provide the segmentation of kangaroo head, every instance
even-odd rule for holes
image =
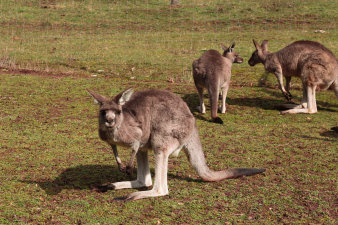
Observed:
[[[96,93],[95,92],[91,90],[86,89],[92,96],[93,97],[95,102],[99,104],[100,107],[99,112],[99,123],[100,129],[106,130],[109,129],[119,128],[123,121],[123,115],[122,106],[128,101],[129,101],[132,95],[133,91],[133,89],[132,88],[122,92],[111,99]]]
[[[263,41],[261,45],[259,45],[254,39],[253,42],[255,46],[256,50],[253,52],[251,57],[248,62],[250,66],[253,66],[259,63],[263,63],[265,60],[266,56],[268,53],[268,47],[267,45],[268,41],[266,40]]]
[[[224,51],[223,53],[223,57],[225,57],[229,59],[234,63],[241,63],[243,62],[243,58],[239,56],[240,55],[233,50],[235,46],[235,43],[234,43],[229,47],[227,47],[222,44],[221,45],[221,46]]]

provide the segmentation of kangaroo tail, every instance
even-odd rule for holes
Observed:
[[[197,128],[195,126],[193,133],[189,139],[185,147],[185,152],[189,160],[193,167],[201,178],[206,181],[219,181],[225,179],[235,178],[243,176],[249,176],[261,173],[265,171],[265,169],[247,168],[241,168],[229,169],[220,171],[216,171],[212,170],[207,166],[202,148],[199,137]]]
[[[214,87],[209,86],[208,91],[209,96],[211,105],[211,113],[212,121],[216,123],[223,124],[223,123],[222,119],[217,116],[218,106],[219,94],[219,90],[218,83],[216,84],[209,84],[213,86]]]

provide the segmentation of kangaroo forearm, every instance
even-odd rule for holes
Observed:
[[[113,150],[114,155],[119,169],[120,171],[124,171],[125,169],[125,167],[120,158],[118,154],[117,147],[116,145],[111,145],[111,146]]]

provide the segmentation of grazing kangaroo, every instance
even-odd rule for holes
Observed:
[[[186,154],[193,167],[204,181],[217,181],[228,178],[233,178],[252,175],[264,172],[264,169],[247,168],[231,169],[220,171],[213,171],[207,166],[194,118],[187,105],[181,98],[172,93],[166,91],[154,90],[138,91],[134,93],[132,89],[128,89],[112,98],[108,98],[89,90],[88,91],[100,105],[99,114],[99,135],[102,140],[114,146],[119,145],[131,147],[132,151],[131,163],[136,155],[137,162],[137,179],[133,181],[127,181],[107,184],[104,188],[109,189],[139,188],[152,186],[152,182],[148,159],[148,150],[153,148],[155,161],[155,178],[152,190],[135,192],[130,194],[125,197],[126,200],[133,200],[150,197],[163,196],[168,194],[167,176],[168,166],[168,158],[170,154],[177,156],[180,150],[184,148]]]
[[[264,40],[260,46],[254,39],[253,42],[256,48],[248,62],[251,67],[258,63],[262,63],[267,71],[275,74],[279,83],[279,87],[285,97],[289,100],[291,99],[291,95],[289,92],[289,84],[292,76],[300,77],[303,87],[303,95],[301,105],[291,104],[284,104],[285,107],[290,109],[281,112],[282,114],[289,113],[316,113],[317,109],[315,93],[317,87],[324,90],[329,88],[334,90],[337,98],[338,98],[338,64],[335,55],[328,49],[320,43],[312,41],[297,41],[289,45],[277,52],[273,53],[268,52],[267,40]],[[286,89],[283,85],[283,75],[286,79]]]
[[[199,95],[200,105],[198,108],[201,113],[205,113],[205,107],[203,97],[203,92],[205,88],[207,88],[211,106],[211,116],[213,122],[223,124],[222,119],[217,116],[219,94],[222,89],[222,100],[221,113],[225,113],[226,109],[226,98],[229,87],[231,75],[231,68],[233,63],[242,63],[243,59],[232,49],[235,47],[235,43],[234,43],[228,48],[223,45],[221,45],[224,52],[222,56],[217,50],[209,50],[204,53],[198,60],[193,61],[192,67],[193,73],[194,82]]]

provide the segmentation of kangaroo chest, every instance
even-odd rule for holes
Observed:
[[[101,139],[110,144],[112,144],[120,146],[130,147],[135,143],[139,143],[140,147],[141,147],[145,146],[147,142],[143,140],[143,142],[141,139],[142,133],[140,130],[134,129],[129,132],[122,129],[122,130],[118,128],[119,129],[100,130],[99,131]]]

